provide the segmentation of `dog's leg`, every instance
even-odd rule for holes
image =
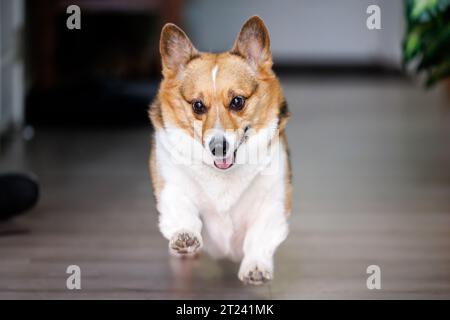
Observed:
[[[160,213],[159,220],[159,227],[161,232],[169,241],[169,252],[175,256],[182,257],[195,256],[202,247],[202,242],[201,233],[202,223],[199,217],[197,208],[185,191],[182,190],[176,186],[167,185],[163,188],[158,204],[158,209]]]
[[[243,247],[244,256],[240,266],[238,276],[240,280],[247,284],[259,285],[271,280],[273,277],[273,256],[277,247],[286,237],[288,233],[288,227],[282,203],[273,203],[265,202],[261,207],[261,211],[257,214],[255,218],[251,223],[244,240]]]

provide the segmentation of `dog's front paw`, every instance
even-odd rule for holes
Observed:
[[[266,264],[255,262],[248,263],[244,261],[242,262],[238,275],[239,279],[246,284],[257,285],[261,285],[270,281],[273,279],[273,272],[271,267]]]
[[[200,236],[197,236],[192,233],[188,231],[181,231],[174,234],[169,242],[169,250],[172,255],[179,257],[188,257],[195,256],[199,251],[202,245],[202,241]]]

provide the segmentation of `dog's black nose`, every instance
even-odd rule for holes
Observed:
[[[213,155],[213,156],[221,158],[226,156],[229,145],[224,136],[219,137],[215,137],[210,140],[209,145],[210,150]]]

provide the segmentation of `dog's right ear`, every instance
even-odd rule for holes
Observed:
[[[175,72],[179,71],[191,58],[198,54],[198,51],[196,50],[187,36],[179,27],[171,23],[167,23],[163,28],[161,32],[160,43],[160,52],[162,60],[163,72],[167,70]]]

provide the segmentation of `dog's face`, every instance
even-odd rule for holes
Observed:
[[[159,94],[162,118],[177,128],[184,130],[189,136],[198,141],[209,154],[211,161],[205,161],[221,170],[229,169],[235,162],[238,150],[251,136],[257,134],[262,129],[274,130],[283,128],[287,117],[284,100],[279,83],[273,72],[268,32],[262,20],[254,16],[244,24],[232,49],[228,52],[218,54],[202,53],[196,50],[184,32],[173,24],[168,24],[162,29],[160,45],[164,77]]]

